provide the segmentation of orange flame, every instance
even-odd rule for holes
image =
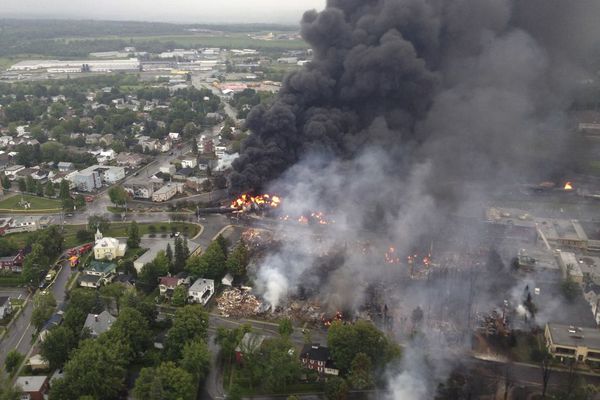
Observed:
[[[573,187],[571,182],[566,182],[564,186],[564,190],[573,190]]]
[[[281,201],[280,197],[274,195],[264,194],[255,196],[251,196],[247,194],[243,194],[238,198],[232,201],[230,208],[238,210],[243,210],[250,207],[255,206],[259,208],[268,207],[272,208],[276,208],[280,205]]]

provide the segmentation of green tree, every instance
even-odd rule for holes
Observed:
[[[46,197],[55,197],[56,195],[56,191],[54,187],[54,184],[50,181],[48,181],[45,188],[45,193]]]
[[[581,288],[578,283],[572,280],[569,276],[561,285],[561,291],[563,295],[567,301],[572,302],[581,294]]]
[[[351,368],[351,364],[356,354],[361,352],[367,355],[371,361],[372,365],[383,365],[392,359],[399,357],[400,353],[399,348],[394,344],[380,331],[371,323],[367,321],[360,321],[351,325],[346,325],[336,320],[329,328],[327,341],[333,358],[337,366],[342,372],[348,372]]]
[[[107,232],[110,226],[110,221],[107,219],[99,215],[92,215],[88,217],[88,230],[95,233],[98,228],[101,232]]]
[[[35,192],[37,196],[42,197],[44,194],[44,187],[40,181],[37,181],[36,183]]]
[[[182,239],[178,237],[175,239],[174,248],[174,258],[171,271],[174,275],[184,270],[186,264],[187,256],[185,255],[185,251]]]
[[[128,194],[122,186],[117,185],[110,188],[108,192],[109,196],[111,202],[117,206],[127,206],[127,202],[129,198]]]
[[[243,325],[235,329],[217,328],[216,342],[220,345],[221,349],[220,355],[222,360],[229,366],[231,365],[235,353],[235,349],[240,343],[245,333],[250,332],[252,328],[248,325]]]
[[[266,341],[263,345],[261,350],[262,354],[262,380],[264,384],[269,390],[278,391],[284,391],[288,385],[294,382],[300,377],[301,371],[301,366],[297,354],[293,351],[294,347],[288,338],[279,338]]]
[[[24,360],[24,355],[18,352],[17,350],[13,349],[6,355],[5,362],[5,368],[8,373],[12,375],[16,372],[18,368]]]
[[[188,305],[177,310],[174,318],[172,327],[168,331],[165,346],[165,358],[168,360],[177,360],[181,358],[182,351],[186,343],[201,340],[205,340],[207,336],[208,322],[208,315],[201,305]]]
[[[181,307],[185,305],[186,303],[187,295],[187,291],[185,287],[183,286],[179,286],[174,289],[171,301],[171,304],[176,307]]]
[[[123,347],[129,349],[129,355],[128,360],[132,361],[136,359],[150,347],[152,337],[148,322],[140,312],[136,309],[127,307],[122,309],[118,317],[111,328],[107,333],[106,338],[110,342],[114,341],[122,343]]]
[[[338,377],[334,377],[329,379],[326,385],[325,393],[327,400],[343,400],[347,399],[348,393],[348,386],[343,378]]]
[[[187,342],[183,348],[182,357],[179,363],[179,366],[187,371],[194,376],[196,380],[203,381],[206,377],[210,369],[211,355],[207,345],[204,341],[198,340],[197,341]]]
[[[12,383],[10,379],[0,370],[0,400],[20,400],[21,398],[22,392],[21,388],[15,387]]]
[[[22,276],[23,280],[33,286],[38,286],[38,285],[43,277],[41,275],[48,270],[49,265],[49,261],[42,243],[33,243],[31,252],[24,258]]]
[[[164,251],[160,251],[152,262],[147,264],[143,266],[138,278],[139,278],[139,284],[148,292],[153,291],[158,285],[158,279],[162,276],[168,275],[169,270],[169,265],[168,260]]]
[[[354,358],[351,365],[351,372],[348,378],[348,381],[354,389],[363,390],[373,385],[372,372],[372,366],[370,358],[366,354],[362,353],[358,353]]]
[[[33,300],[33,309],[31,318],[31,322],[38,332],[39,332],[48,319],[51,317],[57,304],[54,295],[49,291],[35,293]]]
[[[64,376],[58,384],[53,384],[50,393],[50,400],[60,400],[68,398],[76,399],[87,394],[97,400],[110,400],[118,398],[123,386],[126,373],[126,364],[122,355],[126,350],[118,343],[114,343],[98,340],[88,339],[81,342],[79,348],[73,352],[71,357],[64,367]]]
[[[70,182],[65,179],[63,179],[60,184],[59,193],[59,198],[63,200],[70,198],[70,190],[69,183]]]
[[[77,343],[77,338],[65,325],[52,328],[40,344],[40,353],[48,362],[51,370],[62,368],[68,359],[70,353],[75,347]]]
[[[284,318],[279,321],[278,331],[280,335],[284,337],[288,337],[292,334],[294,329],[293,326],[291,319],[287,318]]]
[[[141,239],[139,231],[139,227],[136,221],[132,221],[129,227],[128,231],[128,235],[127,246],[131,248],[139,248]]]
[[[18,190],[21,192],[25,192],[27,191],[27,187],[25,179],[21,178],[19,178],[17,182],[18,184]]]
[[[228,242],[220,233],[215,240],[218,244],[222,251],[225,256],[226,258],[228,254]]]
[[[225,267],[226,257],[217,241],[213,241],[202,255],[190,257],[187,262],[186,266],[186,270],[195,278],[201,277],[211,279],[220,280],[225,274]]]
[[[173,263],[173,252],[170,243],[168,243],[166,249],[165,253],[170,265]]]
[[[249,263],[249,256],[247,246],[241,240],[228,257],[226,262],[227,270],[230,273],[236,278],[238,279],[246,276],[248,263]]]
[[[2,179],[2,187],[7,190],[11,188],[11,182],[8,176],[7,176],[3,174]]]
[[[143,368],[137,378],[133,392],[134,399],[139,400],[192,400],[196,398],[197,394],[197,385],[196,381],[192,375],[184,369],[179,367],[174,362],[166,362],[161,364],[156,368]]]
[[[37,183],[30,175],[26,177],[26,191],[30,193],[35,193],[37,188]]]
[[[62,208],[66,211],[71,211],[75,209],[75,204],[73,199],[71,198],[67,198],[62,200]]]

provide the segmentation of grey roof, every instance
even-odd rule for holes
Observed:
[[[102,278],[101,276],[97,275],[83,275],[80,279],[80,283],[83,283],[97,285],[98,283]]]
[[[4,306],[9,302],[10,298],[11,297],[5,296],[1,296],[0,299],[0,306]]]
[[[103,333],[109,330],[116,318],[110,314],[106,311],[101,312],[103,313],[97,314],[88,314],[84,325],[84,329],[88,328],[93,336],[98,336]]]
[[[596,328],[580,327],[550,323],[548,323],[548,328],[550,332],[552,343],[556,345],[561,345],[574,347],[581,346],[585,346],[591,349],[600,350],[600,330]]]
[[[48,378],[45,376],[20,376],[16,381],[15,385],[21,388],[25,392],[39,392]]]

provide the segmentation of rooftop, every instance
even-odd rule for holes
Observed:
[[[90,263],[89,267],[85,269],[85,271],[96,272],[100,273],[105,274],[112,272],[116,270],[117,266],[115,263],[111,262],[92,260]]]
[[[547,326],[550,332],[553,344],[575,347],[580,346],[585,346],[592,349],[600,350],[600,331],[596,328],[579,327],[573,326],[550,323],[548,323]]]
[[[47,376],[20,376],[16,381],[15,385],[21,388],[25,392],[39,392],[47,381]]]
[[[1,296],[0,299],[0,307],[4,306],[10,301],[10,297],[6,296]]]
[[[329,351],[327,347],[321,346],[318,344],[305,344],[301,352],[301,357],[306,358],[310,360],[321,361],[326,361],[330,359]]]
[[[84,325],[84,329],[88,328],[93,336],[98,336],[103,333],[109,330],[116,318],[114,317],[106,311],[101,312],[103,313],[97,314],[88,314]]]

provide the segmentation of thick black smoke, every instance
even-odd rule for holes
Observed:
[[[315,153],[329,159],[352,158],[366,146],[381,146],[398,161],[410,150],[412,157],[437,159],[435,167],[443,174],[437,178],[450,180],[475,175],[485,176],[506,167],[538,170],[546,161],[545,155],[554,154],[563,144],[554,132],[562,130],[560,112],[568,108],[569,91],[575,80],[585,77],[585,68],[597,53],[599,2],[592,0],[571,1],[567,0],[329,0],[323,12],[309,11],[302,18],[302,35],[314,50],[314,60],[303,69],[288,76],[275,103],[269,108],[259,106],[250,113],[247,124],[252,133],[244,145],[231,177],[231,187],[234,192],[260,188],[307,155]],[[512,104],[513,109],[499,109],[489,115],[495,105]],[[370,129],[377,120],[386,129]]]

